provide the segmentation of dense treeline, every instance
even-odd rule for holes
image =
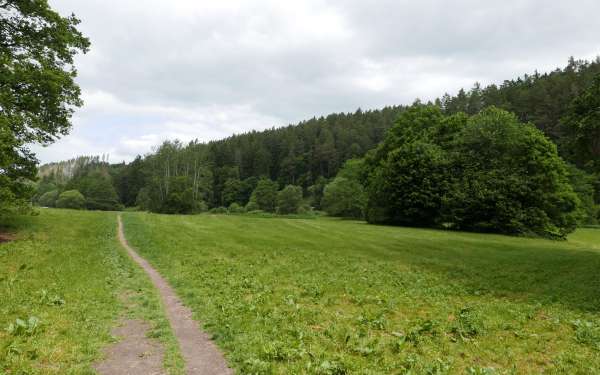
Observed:
[[[113,174],[115,168],[107,163],[108,157],[103,155],[102,158],[95,156],[83,156],[70,160],[46,165],[41,167],[39,172],[40,178],[34,198],[39,205],[47,207],[100,210],[117,210],[123,208],[115,188]]]
[[[600,168],[597,164],[600,157],[598,142],[600,142],[600,133],[596,127],[595,133],[583,134],[574,134],[573,123],[566,118],[572,110],[573,101],[593,85],[594,80],[600,73],[600,57],[593,61],[577,60],[570,58],[568,64],[565,68],[542,74],[536,72],[532,75],[526,75],[515,80],[508,80],[499,85],[493,84],[483,88],[477,83],[470,91],[460,90],[456,96],[445,95],[435,103],[448,114],[462,112],[472,115],[476,114],[484,108],[494,106],[516,114],[522,122],[531,122],[547,136],[557,144],[562,157],[576,165],[580,168],[598,172]],[[573,137],[586,138],[589,142],[596,141],[595,152],[582,153],[582,143],[573,142]],[[589,163],[595,163],[596,167],[591,167]]]
[[[336,175],[342,164],[348,159],[362,156],[377,145],[402,111],[403,107],[388,107],[381,110],[369,111],[359,111],[349,114],[333,114],[326,117],[312,119],[293,126],[232,136],[226,139],[205,144],[194,142],[184,145],[176,141],[163,143],[154,154],[138,158],[128,165],[122,166],[115,180],[118,192],[125,205],[139,205],[157,212],[192,212],[206,205],[210,207],[228,206],[233,203],[247,205],[260,179],[265,178],[275,181],[280,188],[289,185],[300,186],[305,196],[313,196],[312,205],[320,208],[320,197],[327,181]]]
[[[455,96],[447,95],[427,105],[402,106],[315,118],[296,125],[259,132],[254,131],[207,143],[166,141],[150,154],[138,157],[129,164],[109,165],[99,159],[81,167],[65,182],[55,182],[60,191],[77,190],[83,193],[87,208],[104,209],[90,201],[99,193],[90,191],[88,180],[102,181],[103,201],[114,202],[114,192],[108,193],[107,180],[111,181],[121,204],[161,213],[193,213],[208,210],[239,212],[258,210],[283,213],[293,213],[313,209],[324,209],[334,215],[366,218],[370,221],[516,233],[534,233],[560,237],[573,228],[576,221],[594,222],[597,218],[596,206],[600,199],[599,124],[597,110],[600,106],[600,60],[589,62],[570,60],[567,67],[545,74],[539,73],[483,88],[476,84],[469,92],[462,90]],[[490,138],[487,145],[480,144],[489,132],[502,135],[506,138]],[[474,200],[477,195],[487,195],[487,202]],[[418,207],[408,207],[419,199]],[[442,138],[431,137],[437,131]],[[410,137],[397,134],[412,132]]]

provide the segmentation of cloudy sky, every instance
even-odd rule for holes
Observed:
[[[373,1],[353,0],[253,1],[243,0],[49,0],[52,6],[64,14],[75,13],[82,21],[80,28],[92,41],[92,51],[76,60],[85,104],[74,117],[72,133],[49,147],[35,147],[41,162],[57,161],[80,155],[110,154],[111,162],[128,161],[138,154],[145,154],[164,139],[209,141],[253,129],[262,129],[294,123],[314,116],[401,104],[410,104],[417,97],[428,100],[476,83],[488,84],[537,70],[546,71],[566,64],[568,57],[593,58],[600,54],[600,3],[596,0],[550,1],[525,0],[483,1],[457,0],[387,0]]]

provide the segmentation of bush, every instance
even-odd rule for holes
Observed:
[[[85,208],[86,201],[84,196],[80,192],[76,190],[69,190],[60,194],[56,202],[56,207],[60,208],[81,209]]]
[[[119,210],[123,208],[119,201],[117,193],[112,183],[112,180],[108,172],[102,169],[90,170],[84,175],[78,178],[74,178],[67,186],[68,188],[80,191],[86,197],[86,208],[92,210],[106,210],[108,211]]]
[[[229,205],[228,210],[229,213],[241,213],[245,212],[245,211],[244,207],[240,206],[238,203],[234,202]]]
[[[56,201],[58,199],[59,195],[59,191],[58,190],[54,190],[45,193],[40,196],[38,200],[38,204],[43,207],[55,207]]]
[[[228,212],[227,209],[227,208],[220,206],[222,207],[218,207],[212,208],[209,212],[212,214],[226,214]]]
[[[363,218],[367,197],[363,187],[359,182],[343,177],[336,177],[332,182],[325,187],[322,203],[323,208],[332,216],[336,216],[356,218]]]
[[[255,200],[252,199],[251,198],[245,207],[245,211],[248,212],[250,212],[259,210],[259,208]]]
[[[293,214],[297,213],[300,206],[302,202],[302,187],[292,185],[288,185],[278,193],[277,198],[278,206],[277,210],[279,214]]]

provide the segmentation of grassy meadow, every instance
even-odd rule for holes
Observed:
[[[600,248],[600,229],[581,229],[566,241],[559,241],[369,225],[359,222],[322,218],[311,220],[218,215],[174,216],[127,212],[124,216],[125,233],[131,244],[167,278],[224,350],[230,362],[240,373],[393,374],[397,373],[428,374],[463,373],[473,374],[552,373],[587,374],[600,372]]]
[[[102,357],[102,348],[115,340],[110,333],[121,317],[149,319],[153,327],[150,335],[158,338],[166,345],[165,364],[171,374],[183,374],[182,361],[167,321],[163,315],[158,297],[149,280],[125,255],[116,238],[116,213],[43,209],[38,216],[22,217],[8,229],[16,237],[16,241],[0,244],[0,374],[94,374],[92,363]]]
[[[579,229],[567,242],[371,225],[360,222],[323,218],[313,219],[269,218],[227,215],[172,216],[141,213],[123,213],[125,232],[130,241],[170,282],[221,347],[234,369],[243,374],[282,374],[301,373],[324,374],[492,374],[551,373],[588,374],[600,372],[600,229]],[[116,240],[116,212],[88,212],[48,209],[33,217],[21,218],[10,230],[17,240],[0,244],[0,374],[92,374],[92,364],[103,356],[101,349],[115,340],[109,333],[122,316],[150,319],[154,328],[149,334],[160,339],[167,348],[165,364],[170,374],[183,374],[182,361],[154,290],[142,272],[130,262]]]

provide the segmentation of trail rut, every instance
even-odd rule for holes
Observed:
[[[191,375],[210,375],[233,374],[232,370],[228,367],[223,355],[209,337],[192,318],[192,312],[188,307],[184,306],[172,288],[162,276],[128,244],[124,234],[122,220],[119,214],[118,219],[118,235],[121,245],[125,248],[129,255],[148,275],[154,285],[158,290],[172,329],[178,341],[182,356],[186,363],[186,374]]]

